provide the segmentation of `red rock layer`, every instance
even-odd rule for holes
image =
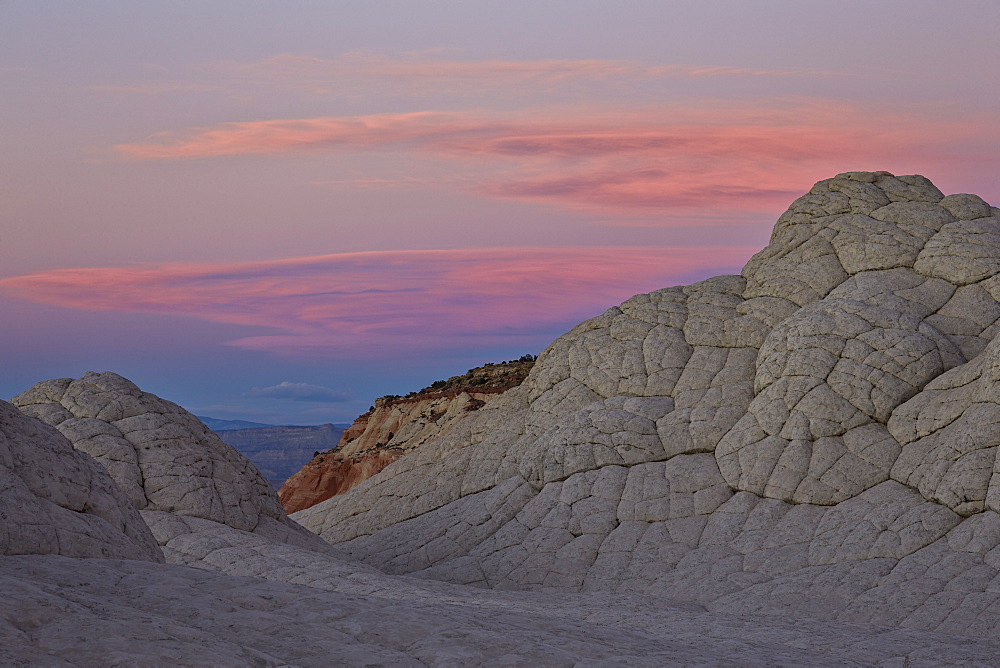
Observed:
[[[390,396],[379,398],[368,412],[358,417],[343,434],[337,448],[317,455],[297,473],[287,480],[278,493],[286,512],[290,513],[310,507],[335,495],[344,493],[375,474],[406,453],[441,435],[464,415],[479,408],[508,389],[520,384],[532,367],[533,360],[523,360],[488,365],[471,370],[462,376],[456,376],[404,397]]]
[[[463,392],[456,395],[452,393],[436,393],[432,395],[388,400],[380,398],[373,409],[360,417],[345,431],[337,448],[317,455],[297,473],[290,477],[279,490],[279,497],[288,513],[307,508],[335,495],[344,493],[369,477],[374,475],[407,452],[439,436],[463,415],[482,406],[500,393],[477,393],[473,395]]]
[[[335,495],[344,493],[368,478],[375,475],[402,455],[402,451],[374,451],[346,457],[332,454],[319,454],[298,472],[287,480],[278,493],[286,512],[290,513],[310,507]]]

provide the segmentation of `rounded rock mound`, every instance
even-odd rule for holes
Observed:
[[[90,372],[78,379],[56,379],[39,383],[11,400],[22,411],[56,427],[76,447],[98,460],[127,495],[136,508],[210,520],[241,530],[254,531],[265,517],[285,523],[286,517],[274,490],[249,461],[210,430],[194,416],[175,404],[143,391],[130,381],[116,374]]]
[[[777,612],[979,634],[1000,632],[1000,616],[985,611],[1000,604],[1000,461],[997,456],[1000,401],[995,390],[1000,328],[1000,211],[972,194],[943,195],[926,177],[852,171],[818,183],[777,220],[769,246],[751,258],[741,273],[636,296],[571,330],[542,353],[525,382],[351,491],[292,516],[349,555],[392,572],[500,589],[653,593],[740,613]]]
[[[0,555],[51,554],[69,557],[124,559],[163,562],[164,558],[156,541],[138,512],[101,466],[86,454],[75,450],[67,439],[51,427],[20,412],[9,403],[0,401]]]

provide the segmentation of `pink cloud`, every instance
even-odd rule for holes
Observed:
[[[599,172],[561,178],[542,177],[537,179],[496,184],[487,189],[487,193],[501,198],[550,201],[560,201],[568,206],[611,210],[622,209],[686,210],[702,208],[710,204],[719,210],[741,209],[756,211],[777,209],[795,199],[802,192],[792,188],[733,186],[692,183],[687,179],[662,170],[637,170],[616,172]]]
[[[848,109],[849,117],[832,124],[829,109],[817,109],[815,102],[799,103],[795,109],[766,113],[756,105],[730,110],[724,117],[704,109],[677,108],[608,117],[586,109],[559,120],[546,119],[546,114],[487,115],[473,112],[420,112],[357,116],[234,122],[179,133],[159,132],[146,143],[117,145],[116,150],[136,159],[180,159],[252,154],[274,154],[321,150],[329,151],[366,149],[388,146],[425,150],[448,155],[477,154],[518,157],[577,158],[622,154],[671,155],[726,155],[745,158],[766,155],[794,158],[839,147],[841,152],[854,148],[861,134],[877,136],[875,132],[861,133],[859,109]],[[843,148],[844,135],[850,135],[851,145]],[[702,123],[691,122],[691,116],[704,118]]]
[[[969,114],[944,118],[887,112],[834,101],[811,99],[735,105],[731,102],[617,113],[585,109],[499,115],[470,112],[424,112],[225,123],[204,129],[157,135],[148,143],[119,145],[117,150],[136,159],[178,159],[259,154],[386,151],[422,153],[454,162],[455,177],[438,179],[440,187],[461,188],[492,197],[550,203],[569,208],[604,212],[673,210],[703,207],[774,211],[817,179],[850,169],[884,169],[906,173],[929,164],[942,164],[970,142],[1000,141],[1000,124],[996,119]],[[397,180],[370,173],[356,179],[365,185],[401,186]]]
[[[632,61],[599,59],[481,60],[462,60],[437,56],[426,52],[397,57],[366,51],[352,51],[330,59],[290,53],[279,54],[253,62],[225,61],[209,67],[226,73],[278,80],[285,83],[309,84],[359,78],[392,79],[408,84],[422,85],[431,82],[445,82],[451,85],[464,81],[478,87],[530,83],[548,85],[575,80],[704,78],[711,77],[810,76],[842,76],[835,72],[790,68],[768,69],[680,64],[646,65]]]
[[[151,83],[118,85],[96,85],[86,86],[87,90],[99,92],[130,94],[152,95],[167,94],[181,92],[207,92],[213,90],[213,87],[206,83],[201,83],[181,81],[160,81]]]
[[[196,130],[186,136],[160,132],[153,138],[167,140],[143,144],[125,144],[115,147],[122,153],[137,159],[176,159],[214,157],[230,155],[293,153],[308,150],[358,149],[420,141],[425,144],[437,137],[453,137],[469,131],[481,130],[484,125],[457,114],[434,112],[417,112],[404,114],[385,114],[351,117],[331,117],[224,123],[214,127]]]
[[[225,323],[271,328],[273,333],[234,340],[231,345],[279,353],[336,356],[411,354],[414,349],[446,349],[458,343],[544,345],[554,334],[636,293],[687,281],[706,267],[736,269],[757,249],[741,247],[695,248],[613,248],[496,248],[453,250],[364,252],[270,261],[220,264],[171,264],[131,267],[63,269],[0,280],[0,289],[33,302],[85,310],[167,314]]]

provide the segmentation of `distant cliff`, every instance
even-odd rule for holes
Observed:
[[[526,355],[519,359],[475,368],[462,375],[440,380],[421,390],[404,396],[390,395],[378,398],[369,411],[358,417],[350,427],[344,431],[337,447],[317,454],[281,487],[279,495],[287,512],[295,512],[347,491],[380,471],[404,454],[444,433],[460,417],[481,407],[507,390],[518,385],[526,378],[534,363],[534,356]]]
[[[227,430],[215,430],[221,439],[238,450],[252,462],[275,489],[280,488],[287,478],[295,473],[319,451],[326,451],[336,446],[344,430],[331,424],[325,424],[314,426],[274,426]]]

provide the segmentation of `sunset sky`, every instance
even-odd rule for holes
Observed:
[[[996,0],[771,1],[407,0],[258,2],[209,0],[160,2],[0,0],[0,351],[4,365],[0,395],[5,400],[41,380],[110,369],[200,415],[281,424],[348,423],[383,393],[403,394],[480,364],[537,352],[576,323],[640,292],[737,271],[767,241],[776,216],[816,181],[845,171],[876,170],[927,175],[944,193],[971,192],[1000,205],[1000,3]]]

